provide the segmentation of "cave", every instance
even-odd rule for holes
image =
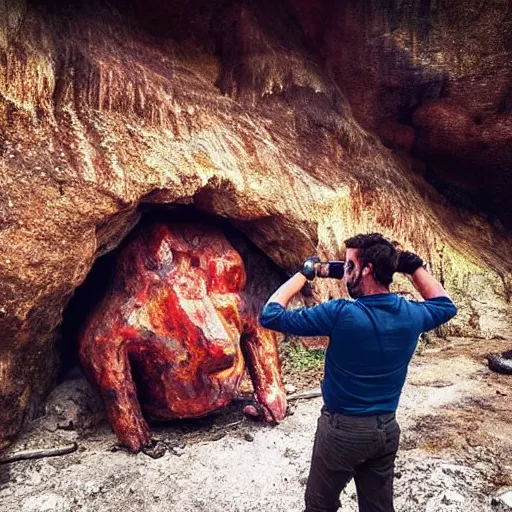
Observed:
[[[240,387],[243,379],[251,381],[257,401],[245,409],[270,421],[281,420],[286,411],[276,335],[261,328],[258,322],[259,313],[268,298],[284,279],[284,272],[226,219],[205,214],[193,208],[181,206],[153,206],[148,204],[141,208],[140,220],[115,249],[97,259],[83,283],[77,287],[64,312],[60,335],[60,382],[80,378],[82,369],[90,383],[101,396],[109,419],[122,445],[136,452],[150,444],[149,429],[134,435],[135,426],[149,420],[160,421],[205,417],[241,398]],[[119,410],[134,409],[129,417],[120,417]],[[275,402],[275,395],[284,403]],[[271,394],[273,402],[265,400]],[[70,425],[78,429],[84,425]]]
[[[78,354],[78,335],[86,319],[97,305],[104,297],[108,289],[112,284],[112,279],[116,266],[116,260],[119,253],[133,237],[135,233],[140,232],[144,227],[157,221],[166,222],[176,221],[186,223],[191,221],[217,228],[227,235],[241,251],[255,253],[257,261],[265,261],[265,271],[261,279],[261,287],[264,291],[259,293],[259,306],[265,298],[265,292],[269,295],[286,279],[287,274],[271,260],[245,235],[231,224],[228,219],[202,212],[196,208],[180,205],[156,205],[146,204],[140,207],[140,216],[138,221],[121,240],[116,240],[116,246],[96,259],[83,282],[74,291],[63,312],[58,341],[59,362],[56,383],[60,383],[70,377],[80,373]]]
[[[121,240],[115,240],[116,246],[96,259],[83,282],[74,291],[63,313],[59,337],[59,345],[60,361],[57,382],[63,381],[68,373],[74,373],[79,362],[78,358],[77,335],[85,320],[95,306],[104,296],[111,283],[112,276],[115,270],[116,260],[119,253],[133,237],[135,232],[140,232],[144,227],[159,220],[163,222],[176,221],[186,223],[192,221],[218,228],[230,238],[244,252],[250,251],[257,254],[257,260],[264,260],[268,270],[262,279],[262,288],[270,293],[286,279],[287,273],[282,270],[239,230],[232,225],[228,219],[205,213],[193,207],[178,205],[158,205],[144,204],[139,208],[140,216],[138,221]],[[263,293],[260,298],[265,298]]]
[[[404,444],[396,478],[397,510],[423,502],[432,510],[462,506],[475,511],[490,510],[501,498],[487,492],[510,486],[510,385],[498,372],[509,373],[512,308],[512,1],[331,0],[15,0],[0,2],[0,500],[11,510],[72,510],[94,504],[94,509],[209,510],[299,510],[315,411],[310,400],[274,428],[248,421],[231,428],[233,417],[180,459],[168,442],[169,456],[158,462],[119,451],[107,422],[92,428],[105,415],[96,401],[100,396],[119,444],[136,453],[161,422],[190,422],[197,431],[232,399],[245,380],[256,403],[233,402],[240,420],[243,411],[273,424],[283,415],[284,385],[279,379],[276,340],[259,333],[255,313],[267,297],[311,255],[339,261],[344,240],[359,233],[378,232],[421,257],[459,309],[410,372],[411,384],[404,394]],[[314,304],[345,294],[336,281],[316,279],[295,304]],[[60,457],[5,466],[4,454],[15,461],[27,458],[25,439]],[[393,290],[411,299],[420,298],[408,279],[397,275]],[[298,386],[316,387],[321,378],[317,367],[310,373],[302,366]],[[90,391],[77,368],[78,359],[97,390]],[[342,494],[342,508],[353,508],[355,495]],[[207,273],[198,246],[215,263]],[[69,405],[72,415],[61,419],[58,412]],[[88,435],[77,434],[82,419]],[[165,455],[157,445],[151,456]],[[242,358],[249,372],[242,378]]]

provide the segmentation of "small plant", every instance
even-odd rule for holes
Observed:
[[[324,362],[325,350],[321,349],[307,349],[299,340],[287,338],[283,343],[281,347],[283,360],[284,365],[296,370],[308,370],[321,367]]]

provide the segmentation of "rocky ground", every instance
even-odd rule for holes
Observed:
[[[291,414],[278,426],[273,428],[243,419],[240,402],[210,418],[153,427],[154,437],[160,441],[151,457],[146,454],[131,455],[116,447],[114,437],[98,410],[83,382],[76,380],[51,396],[47,416],[34,422],[28,432],[9,452],[17,453],[29,448],[49,448],[77,443],[78,448],[70,454],[33,460],[23,460],[0,465],[0,510],[12,512],[67,511],[179,512],[200,511],[238,512],[253,511],[301,511],[316,420],[321,404],[320,398],[294,402]],[[506,493],[512,489],[512,377],[493,373],[486,366],[485,355],[511,348],[512,341],[452,339],[447,343],[431,344],[419,352],[413,361],[399,411],[403,435],[398,459],[395,491],[397,512],[480,512],[509,510]],[[294,373],[287,364],[286,381],[299,389],[319,384],[319,368]],[[355,489],[352,483],[342,495],[343,510],[357,511]],[[76,430],[78,424],[88,426],[87,430]]]

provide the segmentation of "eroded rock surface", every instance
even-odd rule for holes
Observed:
[[[284,417],[286,410],[286,398],[281,376],[275,333],[258,325],[258,311],[251,306],[258,298],[245,295],[246,274],[242,258],[218,229],[197,224],[175,222],[155,224],[144,228],[119,254],[112,284],[106,296],[86,324],[80,338],[80,358],[87,375],[98,387],[105,403],[107,415],[120,442],[134,452],[150,443],[150,432],[144,417],[160,420],[201,417],[228,404],[236,395],[245,370],[244,359],[245,354],[254,385],[256,398],[263,408],[267,421],[276,422]]]
[[[360,231],[380,231],[423,255],[459,306],[459,316],[445,329],[457,335],[504,336],[511,330],[511,236],[500,224],[461,201],[455,206],[406,159],[383,146],[374,132],[385,138],[372,119],[387,117],[380,110],[388,108],[393,123],[403,101],[392,101],[394,88],[407,84],[414,73],[395,74],[401,29],[385,40],[392,50],[381,53],[381,39],[362,29],[349,14],[374,13],[379,27],[379,11],[362,9],[368,2],[304,3],[250,2],[146,2],[60,1],[0,2],[0,361],[0,448],[15,439],[25,420],[38,414],[42,400],[54,385],[59,364],[58,344],[63,311],[77,286],[83,282],[96,259],[117,246],[139,219],[142,206],[149,204],[184,204],[228,219],[284,270],[295,271],[304,257],[317,253],[336,260],[342,240]],[[432,137],[437,112],[453,117],[444,99],[428,93],[417,112],[412,145],[407,121],[402,147],[414,147],[415,158],[437,153],[442,161],[450,147],[443,134],[464,138],[456,155],[473,155],[474,140],[486,140],[480,130],[495,118],[485,115],[476,135],[465,113],[455,117],[472,129],[468,146],[460,129],[442,128]],[[487,198],[496,190],[505,195],[506,185],[492,185],[494,174],[509,168],[506,158],[481,180]],[[499,24],[487,47],[504,49],[497,60],[506,58],[507,26]],[[324,282],[313,290],[317,299],[343,295],[344,291]],[[503,97],[503,117],[509,110],[504,77],[492,84],[493,98]],[[375,43],[370,58],[362,41],[351,38],[356,33]],[[483,85],[464,96],[485,102]],[[452,36],[439,40],[446,56],[452,50]],[[486,2],[474,16],[494,12],[494,4]],[[412,100],[424,81],[418,81],[404,96]],[[459,75],[459,84],[474,83],[468,73]],[[502,146],[507,155],[507,129],[504,122]],[[374,83],[380,92],[390,86],[390,96],[375,94]],[[351,79],[358,71],[367,78],[361,83]],[[319,39],[328,34],[330,53]],[[322,7],[334,9],[319,16],[313,15]],[[398,289],[411,292],[406,283],[397,282]],[[486,31],[476,32],[484,42]],[[471,113],[472,124],[481,122]],[[397,27],[408,23],[404,16]]]
[[[66,430],[73,430],[82,431],[90,429],[98,425],[104,418],[104,412],[103,405],[96,392],[83,376],[76,376],[75,378],[69,379],[64,381],[54,388],[48,397],[45,403],[44,416],[38,419],[43,428],[51,432],[59,429]]]
[[[368,0],[357,2],[342,2],[291,0],[308,37],[325,59],[325,64],[346,95],[359,122],[366,128],[379,135],[385,144],[410,158],[418,173],[452,202],[467,207],[486,209],[511,228],[512,216],[509,206],[512,186],[512,4],[506,0],[493,0],[480,4],[462,1],[444,2],[417,0],[394,1]]]

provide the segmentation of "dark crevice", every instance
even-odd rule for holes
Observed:
[[[117,248],[97,259],[83,283],[77,287],[64,312],[58,349],[61,356],[61,362],[59,376],[59,382],[69,377],[79,365],[78,356],[78,338],[85,321],[97,305],[105,296],[111,287],[116,265],[117,256],[130,241],[148,226],[156,221],[170,221],[183,220],[183,222],[200,222],[220,229],[234,248],[241,254],[247,274],[263,270],[256,283],[248,283],[246,290],[260,297],[267,295],[281,283],[286,277],[279,267],[265,255],[242,233],[231,225],[230,220],[203,213],[192,207],[187,206],[143,204],[140,208],[142,215],[140,220]]]
[[[427,165],[425,172],[425,180],[442,195],[449,204],[455,207],[472,213],[489,215],[492,210],[492,205],[483,198],[475,194],[472,194],[440,178],[432,166]]]

